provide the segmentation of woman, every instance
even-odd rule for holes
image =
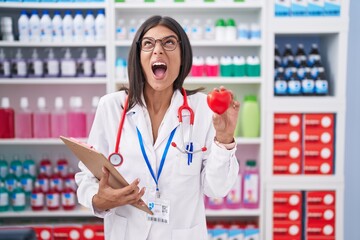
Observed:
[[[79,187],[77,193],[80,204],[93,210],[94,215],[104,218],[105,232],[105,239],[130,240],[155,240],[186,239],[203,240],[207,239],[206,221],[203,194],[212,197],[224,197],[235,182],[239,168],[235,154],[236,148],[233,136],[237,120],[239,105],[238,101],[233,101],[227,111],[221,115],[213,114],[206,103],[206,95],[195,91],[187,91],[187,98],[182,91],[183,83],[192,66],[192,52],[190,43],[180,24],[170,17],[153,16],[144,22],[137,32],[129,53],[129,90],[109,94],[101,98],[89,138],[88,143],[107,157],[114,152],[119,122],[125,107],[124,121],[119,150],[124,160],[117,169],[131,185],[121,189],[112,189],[108,184],[109,172],[103,168],[104,175],[99,182],[81,162],[79,166],[82,171],[75,176]],[[184,124],[180,125],[178,110],[183,104],[185,99],[195,114],[192,136],[192,145],[187,144],[190,138],[189,111],[182,111],[181,117]],[[141,199],[154,211],[153,217],[129,204],[142,204]],[[193,150],[193,154],[186,153],[184,149]]]

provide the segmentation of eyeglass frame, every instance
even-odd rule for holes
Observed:
[[[141,51],[148,52],[150,52],[154,50],[156,46],[157,41],[160,40],[161,47],[166,51],[174,51],[181,42],[175,35],[168,35],[170,36],[166,36],[160,39],[156,39],[152,37],[144,37],[140,39],[137,43]],[[164,47],[163,40],[171,37],[175,39],[176,39],[176,44],[173,50],[168,50]],[[150,50],[143,50],[141,43],[144,39],[154,40],[153,41],[155,42],[154,47]]]

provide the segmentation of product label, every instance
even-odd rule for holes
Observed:
[[[0,207],[8,206],[9,204],[9,194],[5,192],[1,193],[0,194]]]
[[[241,199],[241,175],[239,175],[234,185],[227,196],[226,195],[226,200],[227,204],[236,204],[240,203]]]
[[[46,71],[47,69],[47,73],[52,76],[56,76],[59,75],[59,62],[55,60],[51,60],[47,61],[47,64],[45,64],[45,73]]]
[[[44,206],[44,194],[40,192],[38,193],[31,194],[31,206],[37,207]]]
[[[95,75],[100,76],[105,76],[106,74],[106,62],[104,61],[95,61]]]
[[[25,178],[21,179],[21,184],[25,192],[29,192],[28,193],[32,191],[33,185],[33,180],[30,178]]]
[[[257,203],[258,201],[258,187],[259,182],[258,175],[254,174],[246,174],[244,177],[244,202],[247,203]]]
[[[24,192],[21,192],[13,194],[12,199],[12,206],[20,207],[21,206],[25,206],[25,194]]]
[[[50,194],[46,194],[46,206],[52,208],[54,208],[59,207],[60,203],[60,197],[58,193],[48,193]]]
[[[61,198],[61,202],[63,206],[75,206],[75,194],[72,192],[68,193],[62,193]]]
[[[76,65],[74,61],[62,61],[61,64],[61,72],[62,76],[75,76],[76,74]],[[106,71],[106,69],[103,70]]]

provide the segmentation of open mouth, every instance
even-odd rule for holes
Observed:
[[[152,70],[156,78],[163,78],[167,70],[167,65],[165,63],[161,62],[154,62],[152,66]]]

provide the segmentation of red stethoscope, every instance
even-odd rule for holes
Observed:
[[[178,110],[178,115],[181,131],[181,137],[183,140],[183,145],[181,149],[174,141],[170,144],[181,152],[181,153],[188,154],[188,166],[192,161],[192,154],[200,152],[204,152],[208,149],[205,146],[197,150],[193,150],[193,143],[192,139],[194,119],[194,113],[188,104],[186,91],[182,87],[183,101],[183,105],[180,106]],[[126,97],[124,107],[119,124],[116,142],[115,147],[115,151],[109,155],[108,160],[115,166],[119,166],[123,164],[124,159],[119,151],[120,141],[126,113],[128,105],[128,97]],[[190,121],[189,142],[185,145],[183,130],[183,118],[182,113],[184,110],[189,112],[190,116]]]

